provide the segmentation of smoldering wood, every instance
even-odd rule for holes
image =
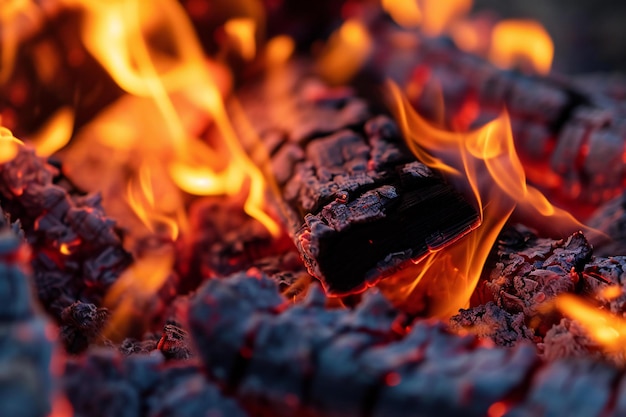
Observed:
[[[13,220],[19,220],[26,239],[33,250],[32,265],[35,283],[39,298],[45,308],[60,322],[63,310],[78,301],[100,306],[106,290],[114,283],[121,272],[129,266],[132,260],[131,255],[125,251],[114,221],[105,215],[98,194],[87,195],[55,185],[55,180],[60,178],[58,169],[47,163],[46,159],[37,156],[32,148],[26,146],[20,147],[17,156],[12,160],[0,165],[0,203]]]
[[[19,224],[11,223],[0,208],[0,415],[46,416],[50,411],[50,398],[52,391],[52,379],[49,371],[53,347],[53,343],[48,336],[50,324],[46,318],[38,313],[38,307],[33,299],[31,278],[28,273],[27,254],[24,240],[14,232],[19,229]]]
[[[612,401],[625,380],[624,371],[601,361],[568,358],[547,362],[540,359],[532,345],[521,343],[513,348],[503,348],[484,343],[472,335],[458,336],[437,321],[419,320],[408,325],[380,294],[367,294],[363,302],[353,310],[331,310],[324,308],[324,294],[318,290],[312,291],[304,304],[291,305],[279,295],[275,283],[266,277],[237,274],[227,279],[210,281],[204,284],[191,302],[189,321],[191,332],[204,366],[210,375],[230,390],[253,416],[293,416],[305,412],[310,416],[485,416],[493,404],[502,403],[508,415],[562,415],[563,410],[569,415],[590,416],[619,415],[624,405]]]
[[[360,290],[417,260],[429,251],[441,248],[461,237],[477,226],[479,219],[474,208],[436,173],[418,161],[406,148],[395,123],[387,116],[370,114],[365,102],[344,87],[334,89],[306,76],[306,69],[295,66],[288,68],[280,81],[285,83],[275,88],[269,79],[241,90],[239,96],[241,107],[270,154],[270,173],[280,190],[278,198],[287,227],[310,273],[320,280],[330,294],[344,294]],[[272,111],[272,105],[280,101],[276,111]]]
[[[418,112],[439,122],[442,116],[449,125],[459,129],[475,127],[497,116],[505,106],[510,116],[516,147],[526,166],[528,178],[555,198],[559,198],[587,216],[589,208],[622,191],[626,172],[622,159],[625,151],[626,127],[626,109],[623,92],[626,85],[622,77],[568,77],[557,74],[547,75],[527,75],[520,72],[500,69],[483,59],[455,48],[449,40],[441,38],[429,38],[416,31],[406,32],[382,18],[379,23],[373,26],[375,43],[373,57],[364,71],[371,78],[382,80],[391,78],[403,86],[411,85],[422,94],[409,97]],[[551,183],[546,183],[546,172],[552,172]],[[441,99],[444,103],[445,115],[440,114]],[[400,36],[405,42],[395,42]]]

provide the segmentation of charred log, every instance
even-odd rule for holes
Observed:
[[[330,294],[344,294],[360,290],[423,256],[429,251],[443,247],[469,232],[479,221],[477,214],[470,204],[435,172],[416,160],[406,148],[394,122],[384,115],[371,116],[364,101],[358,98],[347,88],[332,89],[314,80],[290,83],[289,77],[302,76],[302,70],[285,76],[284,90],[273,90],[270,81],[241,92],[240,96],[243,107],[270,154],[271,175],[276,179],[287,227],[310,273],[320,280]],[[267,108],[280,100],[279,114]]]
[[[611,400],[620,390],[618,383],[624,380],[624,372],[604,363],[587,360],[563,360],[547,363],[540,360],[532,346],[523,343],[511,349],[482,344],[475,336],[460,336],[452,333],[443,325],[428,321],[416,321],[407,332],[398,313],[378,294],[370,294],[355,310],[329,310],[324,308],[324,297],[320,291],[313,291],[305,304],[288,307],[270,279],[239,274],[227,279],[209,281],[199,291],[192,303],[189,313],[190,328],[204,365],[211,376],[231,390],[254,416],[291,416],[306,412],[310,416],[484,416],[500,410],[500,415],[514,416],[539,415],[575,415],[586,416],[619,415],[622,405]]]

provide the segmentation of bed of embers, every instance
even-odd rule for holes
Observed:
[[[9,1],[0,12],[0,402],[0,416],[98,417],[273,416],[365,417],[418,416],[620,416],[626,413],[626,213],[625,180],[626,81],[617,76],[572,76],[550,73],[551,42],[537,22],[488,22],[470,17],[470,1],[388,1],[302,2],[112,1]]]

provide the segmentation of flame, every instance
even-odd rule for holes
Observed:
[[[17,155],[19,151],[20,146],[23,146],[23,142],[13,136],[12,132],[8,129],[0,125],[0,164],[8,162],[14,159]]]
[[[255,33],[256,29],[256,22],[251,18],[232,18],[224,24],[224,32],[231,38],[236,49],[245,60],[249,60],[253,59],[256,53]]]
[[[74,122],[74,112],[71,108],[65,107],[59,110],[54,114],[50,118],[47,122],[30,140],[35,148],[38,155],[47,157],[53,154],[66,145],[70,140],[72,134]]]
[[[532,20],[504,20],[497,23],[492,31],[491,46],[489,58],[493,63],[503,68],[513,68],[520,64],[530,66],[537,72],[541,74],[547,74],[550,70],[554,53],[554,46],[551,37],[540,23]]]
[[[404,27],[416,27],[422,22],[422,15],[417,0],[382,0],[382,7],[392,18],[395,22]]]
[[[561,294],[555,301],[557,308],[566,315],[580,323],[587,332],[589,337],[605,348],[609,352],[625,354],[626,352],[626,320],[607,311],[599,310],[597,306],[592,305],[576,296],[565,294]]]
[[[458,18],[468,13],[473,4],[473,0],[419,0],[421,8],[423,19],[421,28],[424,33],[431,36],[438,36],[445,32],[452,22]]]
[[[405,136],[408,145],[418,159],[447,176],[451,181],[474,198],[483,223],[474,231],[447,248],[431,252],[414,267],[395,277],[381,282],[381,288],[395,303],[418,302],[411,298],[428,299],[428,313],[440,317],[448,317],[467,305],[479,278],[486,259],[500,231],[513,212],[525,218],[538,218],[542,220],[542,229],[560,236],[578,230],[583,226],[568,213],[555,207],[536,189],[527,185],[523,167],[515,151],[508,114],[504,112],[497,118],[478,130],[465,133],[445,131],[433,126],[414,111],[396,84],[389,84],[393,109]]]
[[[169,143],[159,147],[157,158],[167,153],[166,165],[174,182],[184,191],[196,194],[238,194],[247,185],[249,192],[244,206],[247,213],[256,218],[274,235],[278,234],[280,226],[263,210],[265,186],[264,178],[258,168],[251,162],[242,148],[227,116],[218,80],[219,72],[209,65],[182,5],[172,0],[160,0],[145,2],[139,0],[100,2],[74,0],[84,9],[86,16],[83,36],[84,44],[90,52],[105,68],[120,87],[130,94],[153,101],[157,112],[162,118]],[[174,103],[174,98],[182,95],[188,106],[195,106],[202,114],[211,116],[225,145],[221,153],[190,134],[183,119],[184,115]],[[247,56],[254,55],[254,22],[249,19],[233,19],[225,25],[227,31],[241,41],[242,53]],[[120,138],[113,146],[131,146],[127,137],[141,136],[133,131],[123,131],[109,136]],[[167,52],[152,40],[157,31],[167,42]],[[139,144],[144,147],[151,144]]]
[[[269,40],[266,45],[265,50],[265,55],[267,64],[270,69],[283,64],[291,57],[295,49],[295,42],[291,37],[284,35],[279,35]]]
[[[328,42],[317,63],[318,70],[322,76],[331,83],[336,84],[342,84],[351,79],[367,60],[372,50],[372,40],[368,30],[364,24],[355,19],[349,19],[343,23],[341,27],[329,38]]]

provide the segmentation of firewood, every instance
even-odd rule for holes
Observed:
[[[443,39],[431,39],[415,31],[408,33],[391,24],[381,22],[376,28],[373,38],[376,42],[373,57],[364,72],[377,79],[391,78],[403,86],[410,85],[422,93],[409,97],[420,114],[437,120],[443,115],[448,125],[458,129],[475,127],[496,116],[505,106],[510,115],[516,147],[528,168],[528,178],[546,191],[566,202],[576,201],[571,210],[579,210],[582,215],[589,215],[588,209],[621,191],[626,173],[622,159],[625,150],[626,126],[624,119],[626,112],[623,93],[625,84],[621,78],[612,77],[610,82],[604,80],[609,77],[567,77],[556,74],[544,76],[524,74],[520,72],[498,68],[483,59],[455,48],[450,41]],[[546,172],[552,172],[554,179],[546,183]],[[442,99],[446,115],[440,114]],[[413,46],[408,47],[407,38],[412,38]],[[404,42],[396,42],[400,36]]]
[[[13,160],[0,165],[0,203],[12,219],[20,221],[26,239],[33,250],[32,264],[36,289],[43,306],[60,322],[63,310],[78,301],[100,306],[105,292],[116,280],[120,273],[130,265],[131,257],[123,248],[121,239],[115,227],[115,222],[104,215],[99,195],[85,195],[55,184],[59,171],[36,154],[33,149],[23,146]]]
[[[49,371],[53,347],[49,336],[50,324],[46,318],[40,314],[31,294],[32,283],[28,271],[28,252],[22,239],[12,232],[20,227],[17,223],[11,224],[0,209],[0,338],[1,342],[0,357],[0,415],[43,416],[48,415],[50,408],[50,399],[52,385]]]
[[[318,290],[311,292],[305,304],[290,306],[280,296],[274,283],[265,276],[239,274],[229,278],[206,282],[191,302],[189,317],[190,330],[204,365],[211,376],[231,390],[252,415],[261,416],[375,416],[484,416],[498,409],[507,415],[583,415],[588,416],[617,415],[622,404],[610,402],[624,376],[623,371],[602,362],[580,359],[543,362],[531,345],[522,343],[513,348],[503,348],[483,343],[473,335],[461,336],[453,333],[440,323],[418,320],[406,329],[407,324],[380,294],[370,294],[353,310],[331,310],[324,308],[324,295]]]
[[[407,150],[395,123],[385,115],[371,116],[365,103],[346,88],[332,89],[314,80],[290,83],[289,78],[301,77],[304,71],[293,66],[285,77],[286,88],[283,92],[272,90],[271,84],[261,83],[241,91],[239,98],[248,118],[270,153],[271,175],[280,189],[279,197],[287,227],[310,273],[321,281],[330,294],[344,294],[360,290],[404,267],[432,250],[439,249],[462,237],[478,224],[479,220],[474,208],[438,174],[421,163]],[[275,113],[267,107],[281,100],[279,112]]]

